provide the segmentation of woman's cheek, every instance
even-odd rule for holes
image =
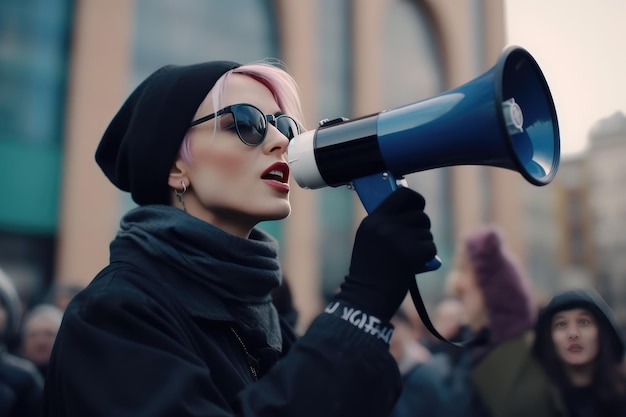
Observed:
[[[231,178],[240,175],[245,169],[251,165],[251,161],[244,152],[220,152],[215,150],[211,152],[203,152],[193,157],[194,162],[200,170],[203,167],[209,168],[209,170],[221,177]]]

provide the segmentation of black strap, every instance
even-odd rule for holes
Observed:
[[[473,342],[473,339],[459,342],[454,342],[449,340],[440,334],[434,326],[430,320],[428,313],[424,304],[417,283],[417,278],[411,281],[409,289],[413,303],[422,321],[426,327],[434,336],[443,341],[452,345],[459,347],[463,347]]]

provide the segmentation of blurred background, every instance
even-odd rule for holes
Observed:
[[[496,223],[502,228],[511,249],[520,258],[543,297],[573,285],[591,285],[603,294],[624,324],[626,320],[626,169],[626,104],[625,1],[588,2],[581,0],[121,0],[1,0],[0,5],[0,177],[3,183],[0,210],[0,267],[14,281],[27,308],[43,299],[53,284],[85,286],[108,261],[108,246],[124,213],[135,206],[129,196],[112,187],[94,162],[94,151],[105,128],[130,91],[150,73],[166,63],[186,64],[215,59],[227,59],[245,63],[268,57],[280,58],[300,85],[309,128],[315,128],[318,120],[342,116],[353,118],[428,98],[468,82],[494,66],[503,48],[514,43],[529,50],[543,70],[555,100],[561,132],[562,160],[556,179],[545,187],[532,186],[517,172],[492,167],[462,166],[436,169],[408,175],[408,184],[424,195],[443,265],[439,270],[419,275],[419,284],[428,308],[443,296],[443,280],[452,267],[455,247],[464,234],[483,223]],[[344,187],[305,191],[292,184],[293,213],[286,221],[261,224],[281,242],[281,257],[300,316],[299,328],[304,329],[333,293],[347,271],[355,229],[365,212],[354,192]]]

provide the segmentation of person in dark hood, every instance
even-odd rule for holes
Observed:
[[[271,295],[282,279],[276,240],[256,226],[260,222],[287,218],[290,212],[290,170],[286,156],[289,141],[299,134],[303,125],[297,84],[277,63],[258,62],[246,65],[221,60],[191,65],[162,67],[149,76],[133,91],[108,126],[96,152],[96,161],[114,186],[128,192],[139,206],[126,213],[110,246],[110,263],[67,306],[47,370],[45,390],[45,415],[57,417],[258,416],[387,416],[400,393],[401,379],[388,345],[393,329],[388,322],[403,301],[415,273],[437,254],[421,194],[401,186],[361,222],[356,234],[348,274],[334,298],[299,339],[275,308]]]
[[[17,336],[20,327],[22,312],[21,302],[17,292],[10,278],[0,268],[0,416],[7,417],[36,417],[41,415],[43,384],[43,379],[33,363],[9,352],[7,343]]]
[[[609,417],[626,416],[626,375],[624,371],[624,339],[615,321],[612,310],[598,292],[592,289],[573,289],[555,295],[541,310],[536,323],[536,337],[533,347],[534,353],[559,391],[571,417],[589,417],[596,416]]]

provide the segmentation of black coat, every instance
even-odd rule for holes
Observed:
[[[155,259],[146,258],[129,244],[122,259],[113,260],[68,306],[53,351],[46,379],[44,415],[57,417],[194,416],[342,416],[387,416],[400,392],[400,376],[395,362],[382,342],[337,317],[323,314],[313,322],[304,336],[297,341],[287,326],[283,325],[283,353],[279,353],[266,346],[261,335],[243,331],[226,309],[223,302],[202,286],[161,264]],[[255,373],[261,378],[255,382]]]

